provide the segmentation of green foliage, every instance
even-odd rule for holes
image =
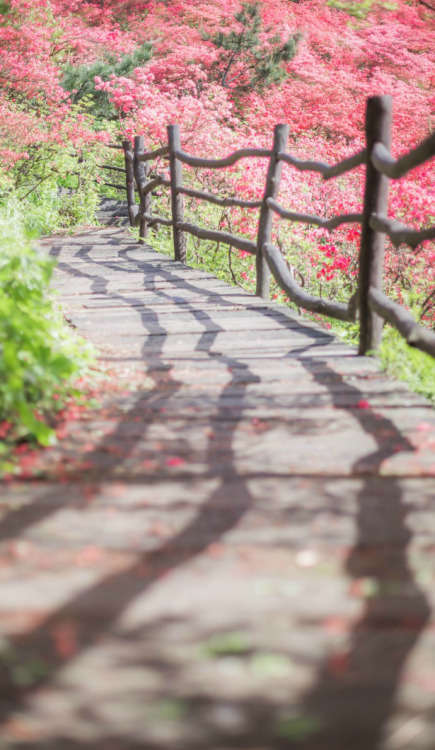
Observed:
[[[79,224],[92,224],[99,197],[97,179],[99,172],[99,163],[104,157],[100,144],[87,147],[84,157],[76,150],[50,144],[29,149],[29,157],[20,161],[9,173],[7,185],[0,180],[0,202],[12,199],[16,200],[22,205],[26,228],[38,234],[49,234],[60,230],[71,229]]]
[[[390,375],[407,383],[410,389],[435,403],[435,359],[427,354],[409,346],[396,329],[387,324],[383,328],[383,336],[379,354],[380,363],[383,369]],[[349,324],[329,319],[333,332],[346,342],[354,346],[358,346],[359,328],[357,323]]]
[[[227,32],[220,31],[213,35],[204,35],[205,39],[212,42],[215,46],[222,50],[218,71],[218,75],[221,85],[241,92],[250,89],[261,91],[267,86],[278,83],[286,78],[287,74],[281,63],[289,61],[295,56],[299,35],[291,36],[284,42],[278,33],[269,38],[268,42],[264,43],[262,36],[271,29],[264,29],[259,4],[255,3],[244,2],[241,9],[234,17],[238,25],[238,29]]]
[[[269,651],[258,651],[252,655],[250,662],[250,667],[254,675],[259,678],[264,678],[268,679],[273,678],[284,678],[291,672],[291,661],[285,654]]]
[[[84,348],[66,327],[49,292],[49,284],[54,262],[41,256],[32,246],[28,235],[23,228],[23,219],[17,203],[10,201],[0,212],[0,425],[3,437],[12,439],[33,438],[43,445],[51,444],[54,439],[53,431],[46,422],[45,415],[58,408],[70,392],[72,379],[77,376],[89,357]],[[7,440],[2,442],[0,450],[4,455],[8,450]]]
[[[5,0],[0,0],[0,17],[5,16],[7,16],[10,10],[10,3]],[[1,21],[0,19],[0,23],[1,25]]]
[[[275,733],[280,737],[284,738],[288,741],[295,742],[305,742],[317,732],[319,728],[319,720],[315,715],[307,714],[295,714],[283,718],[277,721],[275,727]]]
[[[407,345],[399,333],[389,326],[385,326],[383,340],[379,354],[381,366],[391,375],[406,382],[411,389],[435,403],[435,360],[428,355]],[[236,284],[253,293],[255,286],[254,280],[255,274],[253,256],[241,258],[238,252],[223,245],[201,240],[188,236],[187,241],[187,262],[193,267],[209,271],[227,283]],[[357,323],[345,323],[305,312],[304,317],[321,325],[326,325],[343,340],[354,346],[358,345],[359,328]],[[203,203],[195,208],[195,223],[213,228],[219,226],[222,216],[218,207]],[[172,234],[170,229],[161,228],[156,236],[151,236],[151,242],[157,250],[173,256]],[[274,282],[272,288],[272,297],[279,302],[287,302],[285,296]],[[338,298],[342,300],[349,298],[349,289],[339,288]],[[167,207],[161,206],[156,209],[157,213],[167,214]]]
[[[128,76],[134,69],[144,65],[152,56],[152,45],[146,41],[130,54],[125,55],[120,59],[114,55],[109,55],[104,59],[96,62],[91,65],[83,65],[76,67],[69,65],[65,67],[61,83],[65,90],[70,91],[74,103],[85,101],[91,112],[97,119],[117,120],[117,114],[115,109],[108,99],[107,92],[95,90],[95,78],[99,77],[104,81],[108,81],[111,75],[119,76]]]
[[[254,274],[254,260],[253,256],[241,257],[239,251],[226,245],[204,240],[200,240],[187,234],[187,263],[192,267],[209,271],[227,283],[239,286],[252,292],[255,284],[249,280]],[[217,229],[222,228],[232,230],[231,226],[224,226],[222,222],[223,212],[217,207],[204,202],[195,205],[195,201],[186,201],[186,221],[191,221],[201,226]],[[156,250],[173,256],[173,248],[172,229],[160,227],[157,235],[151,236],[151,241]],[[154,210],[161,215],[168,215],[168,207],[162,200],[161,205],[155,200]]]
[[[147,719],[152,722],[164,723],[165,725],[175,723],[186,717],[187,711],[187,707],[185,701],[174,699],[166,699],[155,702],[148,702],[146,709]]]
[[[229,655],[244,654],[250,650],[250,645],[246,633],[242,631],[233,631],[231,632],[217,633],[202,645],[201,652],[204,657],[209,658],[214,658]]]
[[[410,388],[435,403],[435,359],[427,354],[409,346],[396,330],[389,326],[385,326],[380,355],[381,363],[388,373],[395,377],[408,383]]]
[[[104,156],[99,142],[86,146],[86,159],[78,148],[43,142],[28,149],[28,155],[6,172],[0,169],[0,472],[14,470],[8,458],[18,440],[36,441],[43,445],[51,444],[56,436],[50,425],[51,416],[73,395],[78,395],[72,384],[90,360],[90,351],[65,324],[50,293],[49,286],[53,262],[43,257],[33,248],[31,240],[39,235],[68,230],[81,223],[92,223],[95,209],[99,199],[97,181],[99,162]],[[81,123],[88,116],[77,108]]]
[[[370,12],[376,7],[379,7],[386,10],[394,10],[396,7],[396,3],[392,2],[381,2],[378,0],[359,0],[356,2],[348,2],[348,0],[327,0],[328,5],[339,10],[341,10],[358,19],[365,19]]]
[[[245,277],[251,274],[255,260],[250,256],[246,258],[241,258],[238,251],[225,245],[217,245],[215,241],[199,240],[189,235],[187,239],[187,263],[191,266],[214,274],[218,279],[250,291],[254,291],[254,285]],[[174,252],[171,229],[161,228],[157,237],[150,238],[154,248],[159,252],[172,256]]]

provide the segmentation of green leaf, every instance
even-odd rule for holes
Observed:
[[[217,657],[227,655],[245,653],[249,650],[250,646],[249,645],[247,633],[240,631],[235,631],[215,635],[202,645],[201,651],[204,655],[210,657]]]
[[[295,741],[303,741],[308,739],[318,731],[319,727],[319,722],[316,716],[308,714],[301,714],[297,715],[292,715],[278,720],[275,725],[275,732],[278,736]]]

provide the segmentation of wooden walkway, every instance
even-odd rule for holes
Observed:
[[[357,357],[351,348],[293,314],[136,244],[120,229],[111,228],[46,242],[46,248],[59,260],[57,279],[67,317],[101,351],[101,360],[115,370],[122,385],[131,375],[133,390],[108,396],[101,409],[88,412],[70,425],[60,445],[41,454],[40,471],[46,477],[1,488],[0,606],[2,647],[0,748],[130,750],[279,750],[433,750],[435,743],[435,629],[431,614],[435,593],[435,413],[424,401],[381,373],[373,359]],[[63,465],[68,482],[55,480]]]

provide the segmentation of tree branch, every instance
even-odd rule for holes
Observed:
[[[433,6],[430,4],[425,1],[427,0],[418,0],[418,2],[430,10],[434,12],[435,12],[435,6]]]

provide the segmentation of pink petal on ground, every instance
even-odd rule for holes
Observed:
[[[369,409],[370,407],[370,405],[368,401],[362,399],[358,401],[356,406],[360,409]]]
[[[176,467],[184,465],[186,463],[184,459],[178,456],[176,456],[166,459],[165,464],[166,466],[171,467]]]

